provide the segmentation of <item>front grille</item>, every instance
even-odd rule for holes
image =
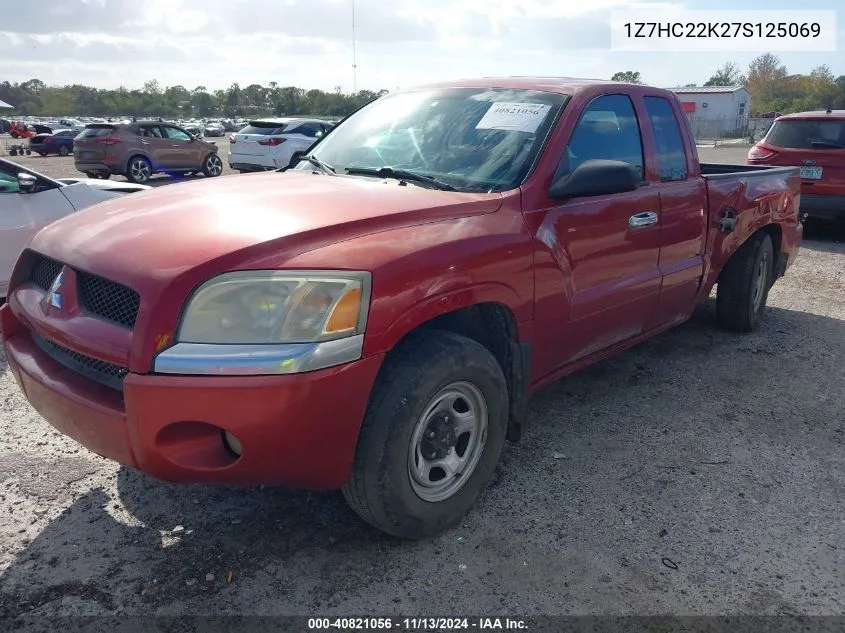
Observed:
[[[130,329],[134,329],[140,304],[140,296],[136,291],[128,287],[96,275],[77,270],[77,297],[80,307],[87,313]],[[28,281],[45,291],[49,289],[62,269],[63,264],[45,256],[33,253]]]
[[[84,355],[47,340],[32,331],[31,335],[33,340],[38,347],[57,362],[69,369],[96,382],[111,388],[122,391],[124,379],[128,372],[126,368]]]
[[[117,323],[130,329],[134,328],[140,303],[140,296],[135,290],[95,275],[78,271],[77,276],[78,299],[81,307],[92,314]]]
[[[40,256],[34,261],[30,272],[29,281],[43,290],[48,290],[62,269],[62,264],[47,257]]]

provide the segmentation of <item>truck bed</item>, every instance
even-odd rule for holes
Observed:
[[[792,172],[798,173],[800,167],[788,167],[762,166],[739,164],[724,164],[700,163],[703,178],[710,180],[723,179],[738,175],[746,176],[763,175],[769,176],[782,173],[786,176]]]

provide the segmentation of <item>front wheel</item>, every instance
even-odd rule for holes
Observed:
[[[139,184],[144,184],[149,181],[152,176],[152,167],[150,162],[145,158],[141,156],[134,156],[128,164],[126,177],[131,182]]]
[[[60,146],[58,150],[58,154],[63,157],[65,157],[69,155],[69,148],[66,146]]]
[[[207,156],[203,162],[202,169],[203,174],[207,177],[215,177],[221,175],[223,168],[222,162],[218,154],[212,153]]]
[[[477,500],[493,475],[503,447],[507,424],[508,390],[501,368],[489,350],[474,340],[445,331],[431,331],[413,336],[388,356],[373,392],[360,433],[351,476],[342,490],[347,502],[364,520],[385,532],[401,538],[416,539],[432,536],[458,524]]]
[[[755,330],[762,320],[769,291],[773,282],[774,260],[774,251],[771,238],[765,233],[757,233],[748,239],[734,254],[725,266],[719,277],[717,288],[717,320],[719,325],[725,329],[743,332],[749,332]]]

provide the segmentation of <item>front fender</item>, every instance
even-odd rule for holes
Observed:
[[[364,350],[365,355],[387,352],[409,333],[422,324],[444,314],[483,303],[493,303],[505,306],[514,316],[514,320],[519,324],[517,316],[525,301],[515,289],[500,283],[489,282],[469,285],[440,292],[426,296],[423,300],[414,304],[391,323],[385,331],[374,336],[368,335]]]

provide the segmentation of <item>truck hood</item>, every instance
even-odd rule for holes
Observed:
[[[199,266],[214,274],[241,267],[277,266],[296,254],[370,233],[436,221],[495,212],[503,203],[501,194],[447,192],[400,184],[395,180],[323,175],[304,170],[229,176],[170,185],[112,199],[63,218],[42,229],[32,240],[31,248],[70,265],[131,286],[141,291],[154,280],[167,281]],[[325,266],[342,268],[344,263],[327,261]]]

